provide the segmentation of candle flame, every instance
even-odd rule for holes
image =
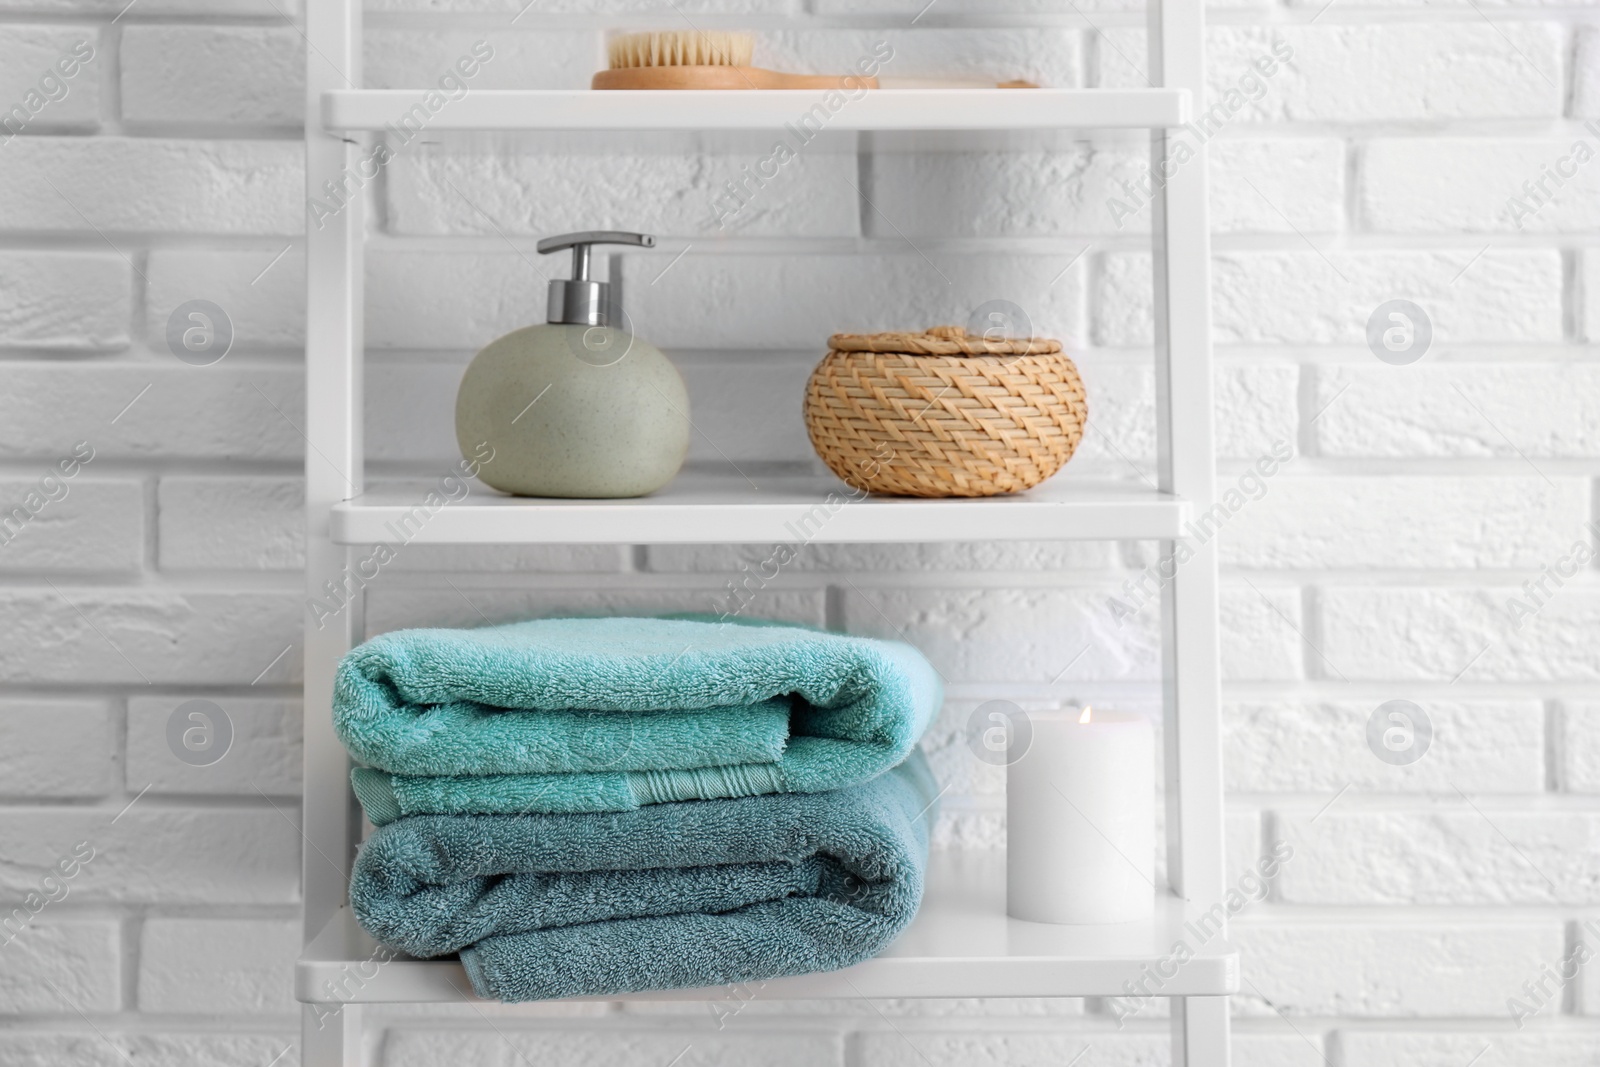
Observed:
[[[1090,723],[1091,719],[1092,706],[1086,706],[1078,720],[1079,724],[1086,724]]]

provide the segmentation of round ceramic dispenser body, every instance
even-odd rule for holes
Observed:
[[[688,397],[682,378],[670,361],[654,346],[612,327],[574,324],[544,324],[517,330],[489,344],[475,356],[462,378],[456,405],[456,433],[463,456],[472,456],[484,441],[494,448],[493,459],[482,466],[477,477],[490,486],[514,495],[575,498],[639,497],[660,488],[674,477],[686,457],[690,436]]]

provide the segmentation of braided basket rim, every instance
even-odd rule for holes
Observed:
[[[941,326],[918,332],[885,332],[866,334],[839,333],[829,337],[829,346],[832,351],[915,355],[970,356],[1053,354],[1063,351],[1063,344],[1057,339],[1038,337],[1016,338],[992,338],[969,335],[964,328],[957,326]]]

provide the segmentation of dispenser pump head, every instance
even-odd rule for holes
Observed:
[[[540,255],[571,248],[573,253],[572,277],[568,280],[552,280],[549,284],[547,321],[552,324],[574,324],[592,326],[608,326],[610,317],[609,284],[589,279],[590,248],[596,244],[616,244],[647,248],[655,246],[655,238],[650,235],[621,231],[585,231],[541,239],[536,246]]]

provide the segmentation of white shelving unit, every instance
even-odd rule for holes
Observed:
[[[536,91],[484,90],[452,102],[429,119],[428,130],[642,131],[646,130],[781,130],[822,96],[818,91]],[[1188,121],[1189,94],[1183,89],[1130,90],[1067,89],[1013,90],[877,90],[855,99],[828,119],[827,130],[883,131],[1020,130],[1170,127]],[[326,129],[380,131],[393,124],[419,99],[416,92],[398,90],[344,90],[325,93],[321,116]]]
[[[1215,496],[1205,149],[1179,168],[1169,157],[1168,130],[1185,123],[1204,84],[1202,0],[1150,0],[1149,90],[887,90],[870,92],[833,116],[829,132],[963,131],[983,134],[1106,128],[1150,130],[1152,163],[1170,175],[1153,202],[1160,489],[1145,491],[1058,479],[1020,496],[986,500],[866,500],[830,510],[825,501],[844,486],[824,479],[686,475],[652,498],[616,501],[517,500],[477,494],[414,521],[425,487],[366,487],[362,451],[363,250],[366,222],[359,198],[308,236],[307,584],[313,599],[350,564],[351,546],[400,540],[433,544],[747,542],[810,540],[830,542],[1016,539],[1174,539],[1189,516],[1211,507]],[[1201,937],[1188,924],[1222,900],[1224,891],[1215,549],[1207,545],[1185,564],[1162,592],[1164,724],[1169,887],[1150,922],[1098,927],[1057,927],[1008,919],[1004,912],[1004,862],[993,856],[938,855],[930,867],[926,901],[912,926],[884,955],[843,971],[768,982],[762,998],[1116,996],[1150,972],[1161,975],[1160,996],[1170,997],[1175,1065],[1225,1067],[1229,1060],[1228,995],[1238,990],[1238,961],[1225,936]],[[304,950],[297,969],[297,995],[305,1004],[302,1057],[308,1067],[356,1067],[361,1061],[363,1003],[460,1001],[470,988],[456,962],[390,959],[353,923],[344,900],[361,824],[348,789],[346,757],[332,731],[329,710],[335,666],[360,635],[358,610],[320,624],[307,610],[305,637]],[[806,92],[693,92],[475,91],[432,116],[430,130],[623,131],[772,131],[791,121],[819,95]],[[311,196],[363,158],[359,131],[383,130],[420,99],[422,92],[360,90],[360,0],[310,0],[307,16],[307,168]],[[1169,976],[1163,962],[1181,938],[1196,954]],[[639,999],[721,999],[725,989],[650,994]]]
[[[845,970],[763,982],[759,994],[762,1000],[934,997],[1048,997],[1104,995],[1153,971],[1180,938],[1197,939],[1182,929],[1190,917],[1178,897],[1163,897],[1152,920],[1111,926],[1056,926],[1009,919],[1005,914],[1004,866],[988,854],[934,853],[924,900],[914,925],[879,956]],[[352,984],[344,971],[350,960],[384,959],[380,948],[343,907],[305,951],[297,979],[297,996],[306,1001],[326,1000],[324,982],[338,988]],[[384,964],[360,989],[361,1000],[370,1003],[456,1001],[471,985],[458,961],[398,959]],[[1204,995],[1238,987],[1237,956],[1229,947],[1205,943],[1192,960],[1161,988],[1164,995]],[[723,996],[723,991],[675,990],[635,995],[626,999],[699,1000]],[[991,973],[974,975],[979,965]]]
[[[567,543],[770,543],[805,539],[836,542],[911,542],[929,540],[927,530],[938,530],[937,540],[1030,539],[1171,539],[1188,517],[1186,504],[1169,493],[1131,489],[1121,484],[1048,483],[1023,496],[964,500],[863,497],[838,506],[848,488],[832,478],[784,476],[745,477],[690,471],[648,498],[592,501],[546,500],[475,495],[422,516],[413,511],[432,486],[387,485],[333,506],[329,532],[336,543],[359,545],[395,542],[449,544],[546,542]]]

